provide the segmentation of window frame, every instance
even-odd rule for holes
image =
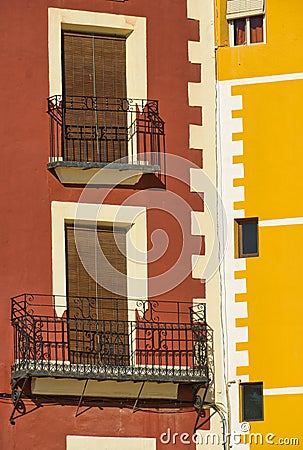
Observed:
[[[241,422],[259,422],[264,421],[264,391],[263,382],[259,381],[260,382],[246,382],[240,383],[239,387],[240,389],[240,418]],[[260,386],[262,391],[262,413],[259,417],[255,418],[252,418],[245,416],[245,397],[244,392],[245,386],[254,386],[252,385],[259,386]]]
[[[266,44],[266,17],[265,12],[263,15],[261,14],[250,16],[235,18],[231,20],[227,21],[229,22],[229,35],[230,47],[241,47],[259,45]],[[261,42],[251,43],[250,40],[250,19],[262,15],[263,17],[263,41]],[[246,43],[242,44],[235,44],[235,35],[234,21],[239,19],[245,19],[246,21]]]
[[[86,11],[62,9],[63,8],[48,8],[48,44],[49,66],[49,97],[56,95],[62,95],[63,82],[62,81],[62,30],[74,31],[78,32],[85,31],[93,32],[97,34],[126,36],[126,62],[127,84],[127,94],[129,98],[147,99],[147,21],[145,17],[123,15]],[[134,67],[140,67],[140,70],[134,70]]]
[[[236,258],[241,258],[258,257],[259,255],[259,227],[258,223],[259,221],[258,217],[251,217],[249,218],[238,218],[234,220],[235,230],[235,252]],[[247,224],[250,223],[256,223],[257,227],[257,252],[255,253],[244,253],[243,251],[242,240],[242,226],[243,224]]]
[[[137,300],[148,300],[148,294],[147,245],[147,226],[146,207],[126,205],[115,205],[101,204],[85,203],[63,202],[53,201],[51,206],[52,224],[52,281],[55,311],[60,318],[67,309],[66,254],[65,223],[72,221],[79,221],[85,223],[93,223],[100,226],[118,226],[127,227],[126,239],[127,275],[127,284],[129,315],[129,321],[135,320],[135,307]]]

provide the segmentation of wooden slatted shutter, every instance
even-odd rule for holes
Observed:
[[[63,95],[67,110],[65,120],[65,159],[71,161],[110,162],[127,155],[127,117],[125,112],[117,108],[118,103],[116,99],[127,98],[126,85],[126,37],[114,37],[66,32],[64,30],[63,35]]]
[[[126,98],[126,39],[123,37],[110,37],[91,34],[80,34],[67,32],[63,32],[64,72],[64,92],[66,96],[93,96],[97,97]]]
[[[66,224],[66,234],[67,286],[69,325],[70,357],[71,361],[79,363],[121,365],[128,364],[128,321],[127,298],[126,265],[126,229],[99,228],[95,230],[92,226],[82,225]],[[104,254],[105,260],[101,255],[100,248]]]

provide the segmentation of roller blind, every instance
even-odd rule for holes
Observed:
[[[126,41],[125,37],[111,37],[92,34],[84,34],[67,32],[63,31],[63,62],[64,94],[67,96],[87,96],[121,98],[126,97]]]
[[[113,228],[97,228],[86,226],[77,226],[67,223],[66,229],[67,276],[68,296],[84,296],[104,298],[126,298],[126,229],[122,228],[113,230]],[[82,263],[81,259],[85,262],[85,268]]]
[[[126,37],[116,37],[63,31],[63,96],[66,104],[65,123],[64,159],[70,161],[99,162],[108,163],[127,156],[128,127],[127,122],[127,113],[119,108],[119,101],[113,99],[127,98],[126,73]],[[89,99],[85,102],[85,97],[98,97],[96,103]],[[111,99],[105,102],[104,98]]]
[[[127,364],[128,358],[128,325],[126,265],[126,229],[98,228],[96,231],[93,227],[85,226],[77,226],[75,239],[75,224],[66,224],[65,228],[66,236],[66,267],[69,325],[69,350],[71,362],[82,363]],[[104,259],[100,255],[100,248],[109,264],[104,264]],[[112,292],[118,289],[118,293]],[[81,259],[85,262],[84,266]]]
[[[264,14],[264,0],[227,0],[227,19],[229,20],[238,18]]]

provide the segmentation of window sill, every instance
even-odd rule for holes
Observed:
[[[264,45],[267,43],[265,42],[260,42],[256,43],[243,44],[235,45],[231,45],[230,48],[237,48],[241,47],[239,48],[248,47],[252,47],[260,45]]]

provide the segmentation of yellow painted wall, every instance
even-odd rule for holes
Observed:
[[[244,178],[237,180],[235,184],[245,186],[245,201],[238,204],[238,208],[244,208],[246,217],[258,217],[263,220],[299,217],[303,216],[303,207],[301,199],[303,191],[303,178],[302,174],[303,160],[302,144],[303,140],[303,131],[300,111],[303,94],[303,80],[236,86],[232,91],[234,95],[242,95],[243,109],[236,114],[243,119],[243,133],[234,136],[234,140],[243,139],[244,155],[235,158],[235,162],[244,162]],[[303,315],[303,304],[300,300],[303,296],[303,268],[299,259],[303,249],[303,225],[274,227],[260,227],[260,256],[256,258],[248,258],[245,276],[247,283],[247,293],[245,299],[248,303],[249,349],[250,368],[248,372],[252,380],[263,379],[266,388],[303,385],[301,370],[303,366],[303,329],[301,319]],[[282,379],[279,368],[282,358],[288,369]],[[245,298],[242,294],[238,300]],[[287,334],[287,339],[282,338]]]
[[[303,429],[301,422],[300,412],[303,399],[303,395],[282,395],[278,396],[265,396],[265,409],[266,421],[251,423],[251,433],[260,433],[263,438],[263,444],[256,445],[252,439],[251,449],[276,448],[302,449],[303,445]],[[287,440],[293,438],[298,439],[298,444],[287,444]],[[266,436],[269,442],[274,442],[271,444],[266,442]],[[268,434],[273,435],[267,437]],[[283,439],[282,443],[279,439]]]
[[[245,175],[245,205],[239,204],[239,208],[245,207],[247,217],[258,216],[260,220],[290,217],[297,217],[303,215],[303,209],[300,195],[303,191],[303,121],[302,116],[303,80],[296,80],[270,83],[246,85],[233,87],[232,91],[233,95],[242,95],[243,109],[236,114],[243,119],[243,133],[234,135],[234,140],[243,139],[244,155],[240,157],[236,157],[235,162],[243,162]],[[239,180],[238,185],[244,184]]]
[[[302,0],[266,0],[266,44],[257,44],[248,46],[224,47],[218,49],[218,56],[220,59],[218,77],[220,80],[227,79],[253,77],[298,72],[303,72],[302,31],[303,4]],[[222,13],[219,20],[222,24],[226,24],[226,19],[222,8]]]
[[[303,73],[303,4],[302,0],[266,0],[266,25],[267,43],[234,47],[222,46],[217,52],[218,79],[232,81],[232,95],[242,97],[242,110],[230,111],[230,116],[243,119],[243,132],[232,135],[234,140],[243,140],[243,156],[234,157],[234,163],[244,163],[244,178],[234,180],[234,186],[244,186],[245,200],[235,205],[236,209],[244,209],[246,217],[258,217],[263,220],[303,217],[303,117],[302,113],[303,81],[299,78],[289,81],[255,83],[251,79],[258,77]],[[235,278],[246,278],[247,293],[237,295],[235,300],[247,302],[248,318],[237,320],[237,326],[248,326],[248,343],[237,343],[237,350],[248,350],[249,366],[237,368],[237,375],[249,375],[249,381],[263,381],[265,389],[296,387],[303,387],[303,265],[301,261],[303,252],[303,225],[259,226],[259,257],[246,259],[246,270],[235,274]],[[278,438],[299,438],[300,442],[295,448],[303,448],[303,436],[301,420],[302,394],[265,396],[265,421],[251,424],[251,432],[261,432],[264,438],[267,433],[272,433]],[[219,16],[220,25],[218,33],[219,43],[226,22],[225,13]],[[236,83],[244,78],[250,79],[247,84]],[[274,447],[264,442],[262,447]]]
[[[216,45],[219,46],[228,46],[229,44],[228,24],[226,20],[222,20],[222,16],[224,19],[226,15],[227,3],[226,5],[226,0],[216,0],[215,3],[215,23],[216,41]]]
[[[241,300],[247,299],[248,305],[248,317],[247,321],[249,336],[248,344],[245,345],[249,352],[250,365],[246,371],[252,381],[264,381],[264,389],[282,387],[303,386],[302,374],[303,362],[303,329],[302,325],[303,307],[303,282],[303,271],[299,256],[303,254],[303,225],[291,225],[289,226],[260,227],[259,231],[260,243],[260,256],[255,258],[247,258],[247,269],[245,273],[247,281],[247,294],[241,294]]]

